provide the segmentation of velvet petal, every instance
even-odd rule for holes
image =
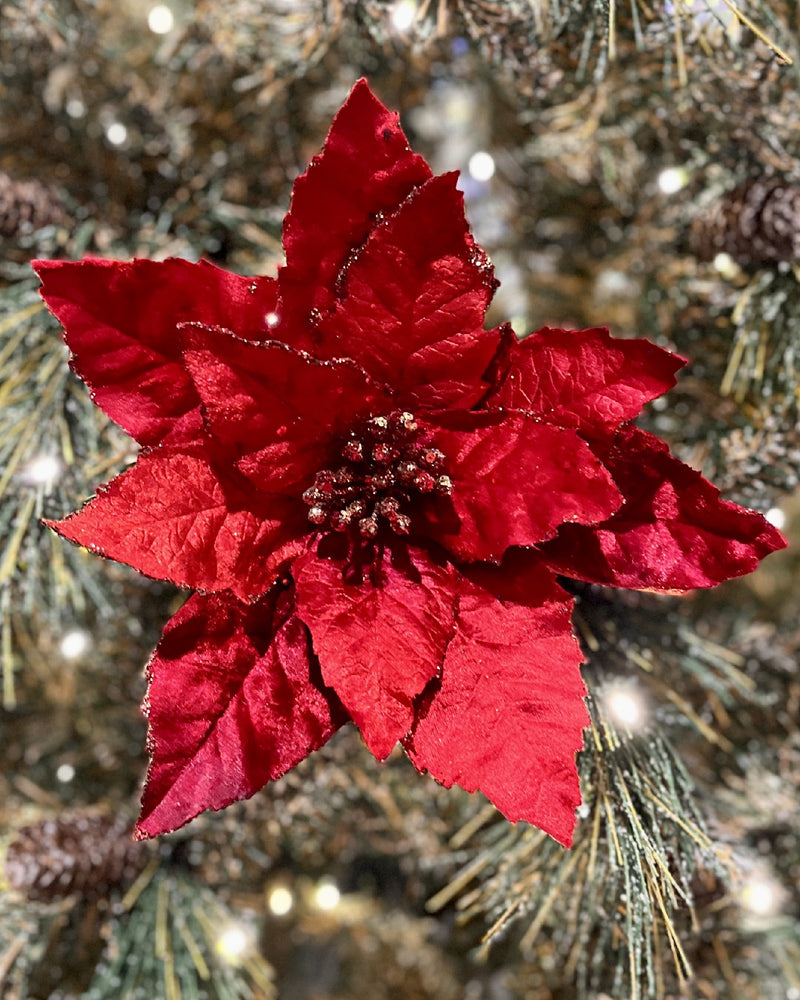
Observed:
[[[46,522],[64,537],[102,555],[127,564],[145,574],[183,586],[212,591],[230,590],[244,600],[267,592],[286,560],[304,547],[308,524],[303,503],[282,496],[261,494],[234,472],[225,474],[201,444],[184,448],[165,446],[141,454],[137,463],[102,488],[82,509],[58,522]]]
[[[400,403],[414,413],[461,408],[469,409],[480,403],[491,390],[491,374],[505,350],[504,326],[489,331],[481,330],[465,333],[458,333],[446,339],[425,345],[407,359],[400,374],[401,390]]]
[[[321,686],[317,664],[311,652],[307,630],[293,612],[290,591],[272,592],[254,605],[244,605],[227,595],[193,595],[168,624],[148,667],[149,686],[143,709],[149,720],[148,744],[151,758],[137,831],[139,839],[175,830],[205,809],[221,809],[234,801],[250,797],[267,782],[279,777],[325,743],[346,718],[335,698]]]
[[[575,431],[540,424],[520,413],[492,414],[468,414],[461,422],[466,429],[436,428],[435,443],[446,455],[445,467],[454,485],[450,502],[440,502],[429,514],[429,532],[460,559],[500,561],[508,546],[532,546],[553,535],[565,520],[591,524],[604,520],[620,506],[622,498],[606,469]],[[454,512],[459,522],[455,524],[450,512]]]
[[[378,573],[351,580],[343,563],[309,552],[295,560],[292,571],[296,583],[298,616],[309,626],[325,683],[334,689],[361,732],[369,749],[379,760],[386,757],[400,738],[410,730],[414,715],[414,701],[441,666],[444,651],[452,633],[457,573],[452,567],[436,563],[426,552],[410,548],[404,557],[391,562],[386,554]]]
[[[65,339],[72,353],[72,368],[91,388],[94,402],[141,444],[149,447],[161,442],[178,443],[195,437],[201,426],[198,397],[180,362],[181,345],[177,325],[185,320],[227,325],[242,335],[261,337],[267,328],[265,317],[276,305],[276,281],[266,278],[244,278],[203,262],[197,264],[174,258],[159,262],[144,260],[125,262],[86,260],[82,262],[34,261],[34,267],[42,282],[41,296],[65,328]]]
[[[349,429],[374,412],[385,412],[391,408],[390,396],[373,384],[355,363],[348,361],[320,362],[278,343],[252,344],[234,337],[228,332],[192,325],[182,330],[186,343],[183,357],[202,402],[210,434],[232,452],[231,460],[260,489],[268,492],[301,491],[313,483],[315,472],[341,459],[337,450]]]
[[[352,257],[337,286],[338,302],[334,313],[320,320],[316,353],[323,357],[346,356],[354,358],[372,375],[393,385],[400,395],[418,388],[417,377],[426,381],[424,368],[404,370],[410,356],[429,345],[483,329],[485,312],[496,286],[491,265],[468,231],[461,192],[456,188],[457,174],[446,174],[432,178],[408,197],[399,210],[372,233],[365,246]]]
[[[754,570],[764,556],[787,545],[781,533],[756,512],[721,499],[716,488],[695,471],[670,455],[666,443],[644,431],[628,425],[619,431],[610,447],[603,449],[600,455],[625,497],[625,504],[608,521],[592,527],[565,525],[554,540],[543,547],[544,556],[557,572],[579,579],[621,587],[679,593],[693,588],[708,587]]]
[[[394,211],[404,198],[432,175],[423,158],[410,150],[396,113],[388,110],[371,92],[365,80],[358,81],[333,121],[322,151],[294,184],[290,210],[284,222],[283,239],[287,263],[279,272],[282,324],[300,330],[307,328],[311,309],[326,310],[335,302],[335,284],[340,270],[353,249],[362,245],[383,214]],[[292,340],[298,346],[309,346]]]
[[[415,727],[405,746],[413,763],[448,787],[455,783],[469,791],[481,790],[512,822],[521,819],[540,827],[565,846],[571,846],[576,811],[581,799],[575,756],[582,745],[582,731],[589,721],[583,699],[585,690],[580,673],[581,653],[570,626],[572,601],[545,567],[526,553],[512,553],[501,568],[472,573],[461,581],[455,634],[447,649],[440,683],[424,696]]]
[[[497,394],[488,404],[525,411],[548,423],[578,429],[582,434],[603,436],[614,432],[621,423],[636,417],[646,403],[663,394],[675,384],[675,372],[685,363],[683,359],[660,348],[643,339],[613,339],[605,328],[596,328],[578,331],[543,328],[512,347],[510,368]]]

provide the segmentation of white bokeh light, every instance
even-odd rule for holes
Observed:
[[[392,6],[390,17],[393,28],[399,32],[405,32],[412,26],[416,18],[418,6],[415,0],[399,0]]]
[[[231,964],[236,964],[243,959],[252,948],[253,944],[252,933],[248,927],[241,925],[231,925],[222,932],[216,942],[216,951],[221,958]]]
[[[780,507],[772,507],[766,512],[765,517],[767,521],[780,531],[785,527],[787,520],[786,514]]]
[[[495,174],[495,162],[491,154],[485,151],[476,151],[470,158],[468,164],[468,171],[472,178],[480,182],[486,182]]]
[[[128,132],[126,126],[119,122],[111,122],[106,128],[106,136],[108,140],[112,145],[119,146],[123,145],[127,139]]]
[[[277,886],[269,892],[267,899],[267,904],[270,912],[277,916],[284,916],[290,912],[294,904],[294,897],[291,891],[287,888],[283,886]]]
[[[71,98],[66,102],[65,109],[68,115],[73,118],[82,118],[86,113],[86,105],[80,98]]]
[[[327,911],[333,910],[339,903],[341,896],[340,891],[335,883],[330,879],[322,879],[315,888],[314,893],[314,903],[319,909]]]
[[[66,633],[62,638],[59,644],[59,648],[62,656],[67,659],[76,659],[80,657],[89,649],[91,642],[89,634],[83,630],[79,629],[73,629]]]
[[[713,259],[713,266],[718,272],[724,276],[730,275],[736,272],[737,268],[734,260],[728,253],[720,252]]]
[[[685,187],[689,179],[689,175],[686,169],[682,167],[672,167],[662,170],[659,174],[657,180],[658,186],[661,191],[666,194],[673,194]]]
[[[174,26],[175,21],[173,13],[169,7],[163,4],[157,4],[150,9],[147,16],[147,20],[148,26],[153,33],[158,34],[166,34],[170,32]]]
[[[751,915],[757,917],[768,917],[778,914],[782,908],[784,900],[784,889],[769,872],[762,869],[751,872],[737,894],[742,907]]]
[[[64,783],[68,783],[74,779],[76,772],[74,767],[69,764],[61,764],[56,771],[56,777],[59,782]]]
[[[280,317],[278,313],[274,311],[266,312],[265,319],[266,323],[268,327],[272,329],[277,326],[280,322]]]
[[[26,481],[35,485],[52,485],[59,477],[63,468],[62,464],[57,457],[50,455],[42,455],[33,459],[25,469],[23,474]]]
[[[633,686],[619,686],[611,687],[603,693],[603,704],[614,722],[623,725],[632,731],[640,729],[646,724],[648,714],[645,702],[640,692]]]

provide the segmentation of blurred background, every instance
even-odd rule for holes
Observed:
[[[0,996],[9,1000],[245,1000],[389,1000],[798,1000],[800,996],[800,621],[798,483],[800,475],[800,114],[796,49],[800,19],[797,0],[227,0],[0,0],[0,647],[3,705],[0,721]],[[543,326],[608,326],[619,336],[645,336],[691,359],[676,388],[641,421],[737,501],[759,509],[796,542],[750,577],[679,599],[575,585],[592,723],[580,761],[584,799],[575,846],[568,853],[534,828],[507,824],[484,799],[418,779],[400,753],[378,766],[352,728],[256,797],[149,845],[129,839],[145,767],[142,666],[184,594],[62,542],[38,522],[70,511],[133,458],[130,439],[109,423],[69,371],[58,326],[42,306],[28,261],[36,257],[205,257],[240,274],[276,273],[292,182],[322,144],[332,115],[362,74],[387,106],[398,109],[411,144],[439,171],[459,169],[469,219],[501,282],[489,321],[511,320],[520,335]]]

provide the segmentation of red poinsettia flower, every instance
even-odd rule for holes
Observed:
[[[580,797],[575,758],[587,720],[579,648],[569,622],[573,602],[554,576],[669,592],[708,586],[746,572],[785,541],[760,515],[719,499],[717,489],[669,454],[665,444],[629,423],[646,403],[669,389],[682,360],[642,340],[613,340],[605,330],[541,330],[519,343],[508,327],[485,331],[484,316],[495,287],[491,265],[469,233],[454,173],[436,177],[408,145],[397,121],[361,81],[337,115],[320,156],[296,183],[283,234],[287,260],[277,279],[237,277],[201,261],[36,263],[46,302],[65,327],[74,370],[90,387],[95,402],[143,446],[139,459],[77,512],[52,526],[66,538],[148,574],[196,591],[169,623],[148,668],[149,770],[138,831],[144,837],[174,829],[201,812],[250,795],[316,750],[345,722],[355,722],[372,754],[383,760],[400,741],[415,766],[444,784],[482,791],[512,820],[525,819],[569,845]]]

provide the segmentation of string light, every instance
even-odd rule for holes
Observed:
[[[26,481],[34,485],[51,486],[59,477],[63,468],[59,459],[51,455],[42,455],[33,459],[26,468],[23,474]]]
[[[785,527],[787,519],[786,514],[780,507],[772,507],[766,512],[765,517],[767,521],[779,530],[781,530]]]
[[[472,178],[480,182],[486,182],[495,174],[495,162],[492,156],[486,151],[476,151],[470,158],[468,164],[468,170]]]
[[[234,965],[239,964],[246,954],[253,949],[253,938],[250,928],[242,925],[231,925],[223,931],[216,942],[216,951],[223,960]]]
[[[88,649],[90,645],[90,638],[87,632],[79,629],[75,629],[68,632],[63,636],[59,645],[60,652],[63,657],[70,660],[80,658]]]
[[[647,712],[644,700],[638,691],[632,685],[628,686],[617,685],[606,690],[603,696],[603,702],[608,713],[614,721],[633,731],[641,729],[647,721]]]
[[[128,132],[126,126],[119,122],[111,122],[106,128],[106,136],[108,140],[112,145],[119,146],[123,145],[127,139]]]
[[[157,4],[150,9],[147,16],[147,20],[148,26],[153,33],[158,34],[166,34],[170,32],[174,26],[174,16],[170,8],[162,4]]]
[[[658,186],[663,193],[668,194],[673,194],[685,187],[689,179],[688,171],[682,167],[671,167],[663,170],[659,173],[657,180]]]
[[[716,254],[713,260],[713,266],[718,273],[725,277],[731,277],[735,275],[738,269],[732,257],[728,253],[721,252]]]
[[[277,916],[284,916],[290,912],[294,904],[294,897],[291,891],[284,886],[277,886],[269,892],[267,899],[267,904],[270,911]]]
[[[755,917],[766,917],[773,916],[779,913],[782,907],[784,899],[784,889],[766,870],[760,869],[750,873],[739,892],[739,900],[743,908],[751,915]]]
[[[334,909],[339,904],[341,896],[340,890],[332,879],[322,879],[315,888],[313,897],[315,905],[322,910],[329,911]]]
[[[86,106],[82,100],[78,98],[71,98],[66,102],[65,109],[68,115],[73,118],[82,118],[86,113]]]
[[[390,17],[393,28],[399,32],[406,32],[413,24],[417,15],[417,3],[413,0],[399,0],[392,6]]]

